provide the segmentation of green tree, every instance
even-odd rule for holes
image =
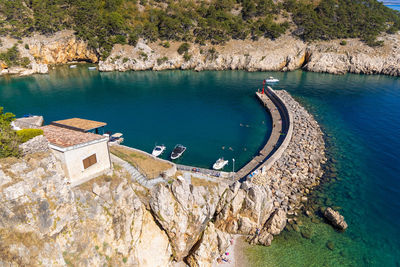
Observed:
[[[15,119],[15,115],[11,113],[4,113],[3,111],[3,107],[0,107],[0,158],[15,156],[19,156],[20,155],[19,148],[20,140],[18,136],[14,130],[12,129],[11,122]]]

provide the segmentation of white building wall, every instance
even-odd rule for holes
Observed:
[[[93,144],[91,144],[64,152],[65,162],[66,168],[72,185],[76,185],[81,183],[98,175],[111,168],[111,164],[109,154],[107,140]],[[97,162],[93,165],[84,170],[83,160],[92,155],[96,153]]]

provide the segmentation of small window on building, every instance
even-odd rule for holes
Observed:
[[[95,164],[96,162],[97,164],[97,161],[96,154],[94,154],[84,159],[83,162],[84,169],[86,169],[91,166]]]

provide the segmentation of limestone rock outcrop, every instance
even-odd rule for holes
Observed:
[[[9,159],[0,161],[0,179],[1,183],[0,192],[1,205],[0,232],[2,237],[0,241],[0,265],[53,266],[64,266],[68,264],[76,266],[100,266],[107,265],[124,266],[168,266],[171,260],[171,249],[167,235],[158,226],[150,213],[136,195],[135,191],[143,190],[132,185],[119,174],[112,177],[100,177],[79,187],[71,188],[63,173],[60,163],[51,153],[41,153],[31,154],[20,160],[13,160]],[[94,183],[104,189],[93,194]]]
[[[20,145],[19,147],[23,155],[25,155],[40,152],[44,152],[48,150],[49,148],[49,143],[47,139],[42,135],[35,137]]]
[[[346,230],[348,226],[344,219],[344,218],[339,212],[332,209],[333,208],[328,207],[325,211],[324,214],[325,218],[335,227],[340,230]]]
[[[94,50],[89,48],[86,42],[77,39],[77,38],[73,33],[73,31],[61,31],[52,36],[48,37],[41,35],[35,35],[32,37],[25,40],[29,47],[29,54],[34,57],[37,63],[46,64],[64,64],[73,61],[85,61],[95,63],[98,61],[98,57]]]
[[[193,187],[183,180],[178,180],[169,185],[157,185],[152,192],[152,197],[150,201],[151,210],[158,223],[160,224],[168,236],[172,247],[174,257],[176,261],[181,261],[186,257],[201,235],[214,215],[218,201],[218,190],[207,190],[203,187]]]
[[[215,223],[216,227],[223,231],[234,234],[243,234],[247,235],[255,233],[257,229],[261,229],[273,211],[273,201],[271,192],[268,187],[257,185],[248,182],[240,183],[235,181],[224,193],[221,198],[217,208],[217,215],[215,219]]]
[[[193,253],[189,255],[186,259],[190,266],[199,267],[212,267],[213,261],[225,252],[229,245],[230,235],[219,230],[220,229],[215,228],[214,224],[210,222],[204,232],[199,242],[198,246]]]

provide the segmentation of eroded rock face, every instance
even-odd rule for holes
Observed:
[[[341,230],[346,230],[348,226],[344,219],[344,217],[338,212],[329,207],[325,210],[324,214],[325,218],[335,227]]]
[[[145,70],[150,69],[154,70],[177,69],[212,70],[241,69],[251,71],[264,71],[268,70],[281,71],[293,70],[301,67],[305,61],[306,51],[306,44],[299,40],[287,35],[277,39],[276,41],[261,38],[259,41],[230,40],[224,46],[213,46],[209,45],[203,46],[192,44],[189,53],[192,57],[187,61],[176,51],[181,43],[177,42],[171,42],[171,48],[165,48],[158,45],[158,43],[148,43],[144,40],[140,40],[135,48],[128,45],[115,45],[110,56],[104,61],[99,61],[99,69],[102,71],[110,71]],[[211,52],[213,47],[216,52]]]
[[[86,61],[95,63],[99,60],[94,50],[89,48],[86,42],[79,40],[74,36],[73,31],[61,31],[50,37],[40,35],[36,35],[31,38],[27,38],[26,42],[29,44],[29,54],[33,56],[36,59],[37,63],[46,64],[64,64],[73,61]]]
[[[6,205],[0,205],[0,233],[2,237],[0,241],[0,262],[6,265],[11,264],[33,266],[45,265],[50,266],[64,266],[68,263],[77,266],[100,266],[107,265],[124,266],[168,266],[171,260],[171,249],[167,235],[158,227],[150,213],[138,198],[134,190],[144,190],[128,183],[122,174],[111,177],[101,177],[75,188],[71,188],[61,169],[61,165],[50,152],[29,155],[20,160],[0,160],[0,179],[2,183],[0,190],[0,202]]]
[[[150,203],[151,210],[155,218],[165,231],[168,236],[174,253],[174,257],[176,261],[182,261],[187,255],[199,238],[214,214],[218,200],[218,194],[217,190],[207,190],[203,187],[193,187],[183,180],[178,180],[169,185],[159,185],[154,188],[151,194],[152,196]]]
[[[231,237],[229,234],[223,232],[216,228],[215,228],[214,224],[210,222],[205,230],[201,239],[198,244],[198,248],[191,254],[186,259],[190,266],[201,267],[211,267],[214,260],[224,253],[230,244],[229,241]]]
[[[268,187],[257,185],[248,182],[240,183],[235,181],[225,192],[222,196],[217,208],[217,215],[215,221],[216,227],[226,232],[234,234],[244,234],[248,235],[256,232],[257,228],[262,228],[265,223],[273,211],[273,207],[272,194]]]

